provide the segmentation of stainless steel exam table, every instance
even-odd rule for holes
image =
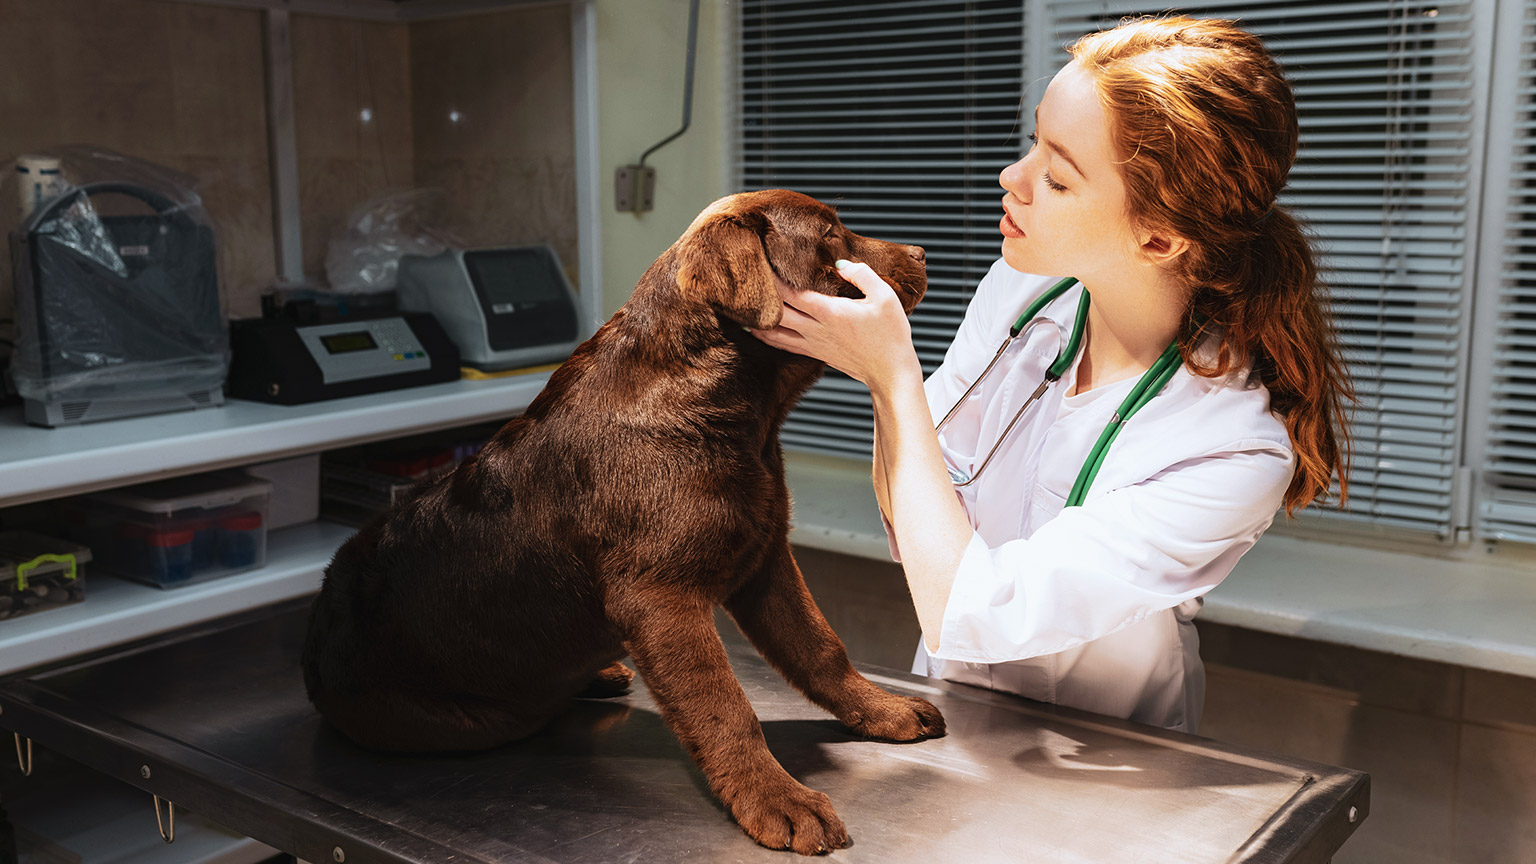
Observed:
[[[488,752],[446,756],[392,756],[363,751],[327,727],[305,699],[298,660],[308,602],[285,604],[177,632],[119,651],[0,681],[0,728],[145,790],[146,830],[154,830],[152,794],[310,862],[790,862],[799,856],[760,848],[736,827],[658,715],[640,680],[627,698],[579,701],[552,728],[514,745]],[[908,745],[861,740],[795,693],[751,649],[731,648],[734,668],[759,716],[770,748],[792,776],[830,796],[855,843],[826,857],[831,861],[898,862],[1325,862],[1368,813],[1369,777],[1359,772],[1265,754],[873,667],[862,670],[883,687],[932,699],[947,717],[948,737]]]

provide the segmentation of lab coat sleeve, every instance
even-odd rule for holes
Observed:
[[[1140,483],[1091,498],[1083,506],[1067,508],[1028,537],[991,548],[975,533],[961,558],[943,618],[935,657],[966,662],[1000,663],[1058,652],[1109,634],[1214,589],[1271,523],[1293,475],[1293,455],[1271,441],[1253,441],[1179,462]]]

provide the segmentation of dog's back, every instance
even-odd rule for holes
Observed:
[[[475,749],[500,744],[537,730],[577,693],[626,655],[636,622],[708,613],[748,581],[779,565],[786,554],[789,508],[777,431],[792,405],[821,372],[821,363],[770,349],[743,329],[776,325],[780,307],[764,246],[781,243],[779,269],[830,294],[843,288],[826,253],[830,209],[792,193],[754,193],[737,199],[770,202],[792,196],[805,224],[718,229],[713,207],[646,272],[629,303],[555,371],[538,399],[449,476],[422,484],[343,545],[329,567],[314,609],[304,655],[305,683],[312,701],[334,726],[363,745],[392,750]],[[922,292],[921,250],[859,238],[901,279],[912,305]]]
[[[748,572],[788,513],[782,481],[760,459],[783,408],[773,404],[775,363],[741,359],[737,343],[727,340],[657,356],[654,318],[679,315],[643,293],[574,353],[523,415],[503,427],[482,450],[445,477],[423,482],[343,545],[329,566],[311,620],[303,668],[310,698],[334,725],[361,743],[383,749],[475,749],[532,732],[602,668],[625,655],[621,637],[604,612],[606,581],[657,573],[682,585],[714,586],[702,602],[718,603],[729,589],[721,575]],[[464,727],[444,729],[445,715]]]

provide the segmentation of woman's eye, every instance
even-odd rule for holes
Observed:
[[[1056,182],[1047,171],[1042,174],[1043,181],[1047,187],[1054,191],[1060,192],[1065,191],[1067,187]]]

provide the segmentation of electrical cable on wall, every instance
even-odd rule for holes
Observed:
[[[652,153],[684,134],[690,128],[693,91],[699,7],[699,0],[690,0],[682,128],[645,150],[638,163],[622,166],[616,170],[615,183],[615,196],[617,208],[620,212],[634,212],[637,216],[653,209],[655,178],[655,168],[646,166],[645,161]]]

